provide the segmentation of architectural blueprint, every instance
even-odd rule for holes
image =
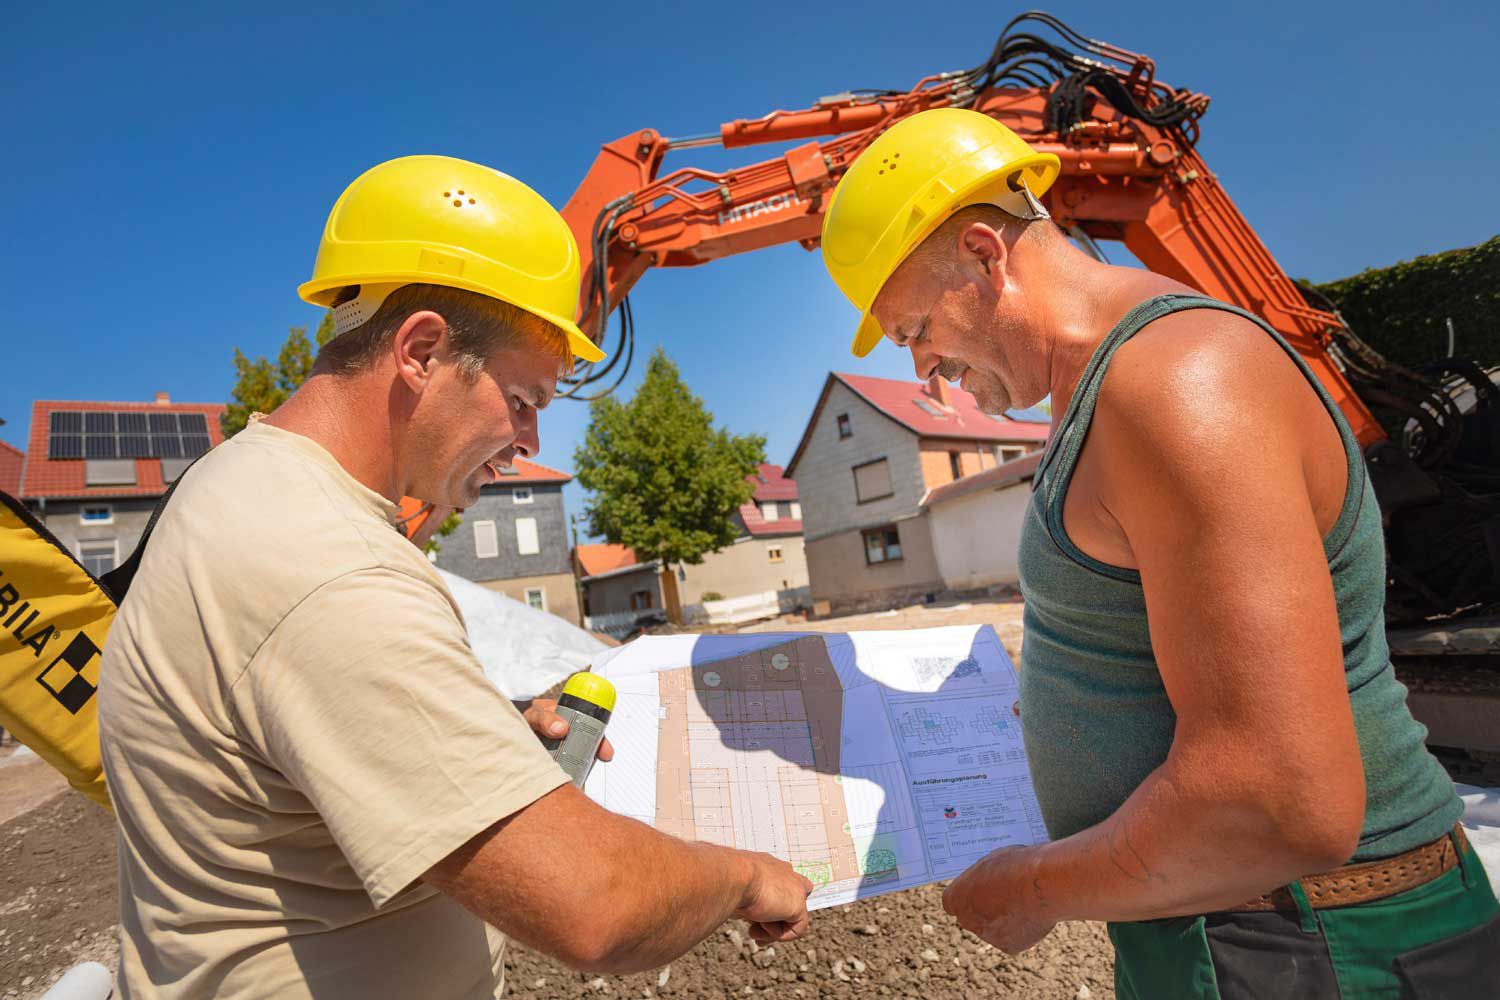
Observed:
[[[769,853],[788,860],[817,886],[809,905],[822,907],[955,876],[996,847],[1042,842],[1046,836],[1029,778],[1016,708],[1017,686],[1014,668],[991,627],[963,627],[841,634],[772,634],[646,637],[598,656],[593,668],[616,684],[618,699],[608,732],[617,758],[595,767],[585,791],[600,804],[678,836]]]

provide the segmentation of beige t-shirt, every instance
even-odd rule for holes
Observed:
[[[428,868],[492,824],[567,781],[515,709],[487,680],[469,647],[459,610],[427,559],[391,526],[396,506],[359,483],[309,438],[258,423],[207,455],[186,475],[155,529],[138,575],[112,627],[101,665],[100,725],[105,774],[119,819],[122,920],[121,983],[126,997],[490,998],[502,985],[502,935],[418,879]]]

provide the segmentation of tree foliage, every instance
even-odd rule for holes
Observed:
[[[1486,366],[1500,363],[1500,235],[1479,245],[1416,258],[1384,268],[1366,270],[1347,278],[1312,287],[1335,303],[1350,327],[1363,339],[1393,362],[1412,367],[1447,355],[1449,318],[1454,324],[1455,356],[1475,360]]]
[[[628,403],[611,396],[591,402],[589,427],[574,457],[578,482],[590,493],[584,509],[592,533],[634,549],[643,559],[660,558],[666,563],[701,563],[703,556],[732,543],[739,531],[732,517],[754,492],[747,478],[765,458],[765,438],[760,435],[738,435],[713,427],[712,415],[684,383],[677,367],[659,347],[650,358],[642,384]]]
[[[305,327],[292,327],[274,363],[263,356],[250,360],[236,347],[233,362],[237,373],[231,399],[221,420],[222,431],[227,439],[247,427],[250,414],[256,412],[269,413],[287,399],[310,374],[316,355],[314,345],[320,349],[334,334],[333,318],[330,310],[322,319],[310,343]]]

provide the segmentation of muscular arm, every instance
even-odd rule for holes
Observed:
[[[1309,459],[1308,421],[1322,414],[1315,397],[1270,341],[1248,330],[1214,329],[1215,339],[1181,336],[1181,326],[1154,335],[1150,329],[1120,352],[1107,377],[1088,447],[1101,466],[1104,506],[1118,523],[1142,576],[1153,648],[1178,721],[1170,754],[1108,821],[1035,852],[1032,885],[1050,915],[1061,918],[1132,920],[1226,908],[1311,872],[1340,865],[1354,852],[1363,819],[1363,771],[1347,693],[1335,601],[1309,482],[1326,471],[1326,448]]]
[[[487,922],[529,946],[582,969],[622,974],[658,967],[681,955],[733,915],[752,921],[752,935],[762,941],[790,940],[806,930],[805,898],[812,886],[784,863],[768,856],[683,841],[602,809],[569,784],[489,828],[427,872],[424,880],[450,895]]]

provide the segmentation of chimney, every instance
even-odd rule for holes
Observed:
[[[945,409],[952,409],[951,404],[948,383],[938,375],[934,375],[928,380],[926,393]]]
[[[160,391],[155,394],[155,405],[169,405],[171,401],[168,392]]]

